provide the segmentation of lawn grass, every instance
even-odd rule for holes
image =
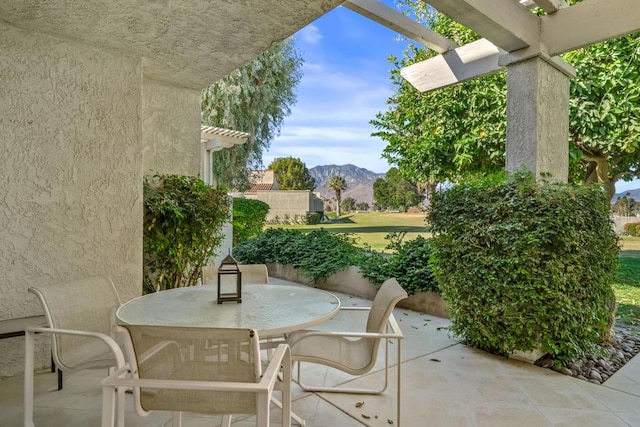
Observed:
[[[372,213],[357,213],[341,215],[342,221],[326,223],[315,225],[273,225],[268,227],[276,227],[306,231],[322,228],[332,232],[349,233],[357,236],[357,245],[363,247],[367,246],[377,251],[385,251],[385,247],[390,242],[384,238],[391,233],[406,232],[404,240],[412,240],[419,236],[430,237],[425,222],[425,214],[370,212]]]
[[[342,233],[349,233],[358,238],[358,245],[363,247],[367,246],[378,251],[389,251],[384,249],[389,242],[385,238],[389,233],[406,231],[405,240],[411,240],[419,236],[430,237],[426,227],[424,214],[393,213],[385,213],[373,212],[348,214],[342,216],[344,222],[313,225],[298,225],[272,226],[306,231],[318,228],[324,228],[330,231]],[[617,279],[613,286],[618,304],[616,315],[617,324],[640,326],[640,237],[622,236]]]
[[[640,237],[621,236],[622,249],[619,260],[617,281],[613,285],[614,290],[618,304],[616,315],[616,320],[619,324],[640,326]]]

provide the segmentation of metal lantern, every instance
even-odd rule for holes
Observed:
[[[217,293],[217,300],[218,304],[229,301],[242,302],[241,287],[241,272],[235,259],[230,254],[224,258],[218,268],[217,276],[218,280]],[[235,288],[235,292],[230,290]],[[223,286],[225,290],[223,293]]]

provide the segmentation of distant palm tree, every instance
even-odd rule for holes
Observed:
[[[334,175],[328,183],[328,187],[335,192],[336,200],[336,212],[338,218],[340,215],[341,195],[341,191],[346,190],[347,187],[345,179],[339,175]]]

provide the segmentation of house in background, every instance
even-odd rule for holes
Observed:
[[[250,181],[252,185],[248,192],[251,193],[256,193],[259,191],[272,191],[279,190],[279,185],[277,179],[273,170],[258,170],[250,172]]]
[[[260,200],[268,204],[270,208],[267,218],[267,222],[281,222],[286,218],[290,221],[303,222],[309,214],[318,213],[322,213],[324,208],[322,200],[314,193],[308,190],[279,190],[278,183],[274,171],[270,170],[251,171],[251,176],[252,186],[248,191],[234,193],[234,197],[244,197],[248,199]]]

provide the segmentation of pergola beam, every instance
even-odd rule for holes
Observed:
[[[568,4],[563,0],[533,0],[534,3],[548,14],[552,14],[558,11],[559,9],[568,7]]]
[[[375,0],[347,0],[343,6],[407,37],[439,53],[444,53],[459,46],[456,43],[429,29],[391,8]]]
[[[428,0],[427,2],[436,9],[454,20],[473,30],[481,36],[487,39],[503,50],[509,52],[524,48],[538,46],[540,38],[540,23],[539,18],[525,7],[512,0]]]
[[[560,9],[556,13],[542,17],[541,29],[542,43],[551,56],[570,51],[588,45],[635,32],[640,31],[640,13],[637,12],[638,0],[587,0],[567,8]]]
[[[401,75],[421,92],[429,91],[462,82],[480,76],[498,71],[502,68],[499,62],[500,55],[506,53],[484,38],[429,59],[406,67],[401,70]]]

